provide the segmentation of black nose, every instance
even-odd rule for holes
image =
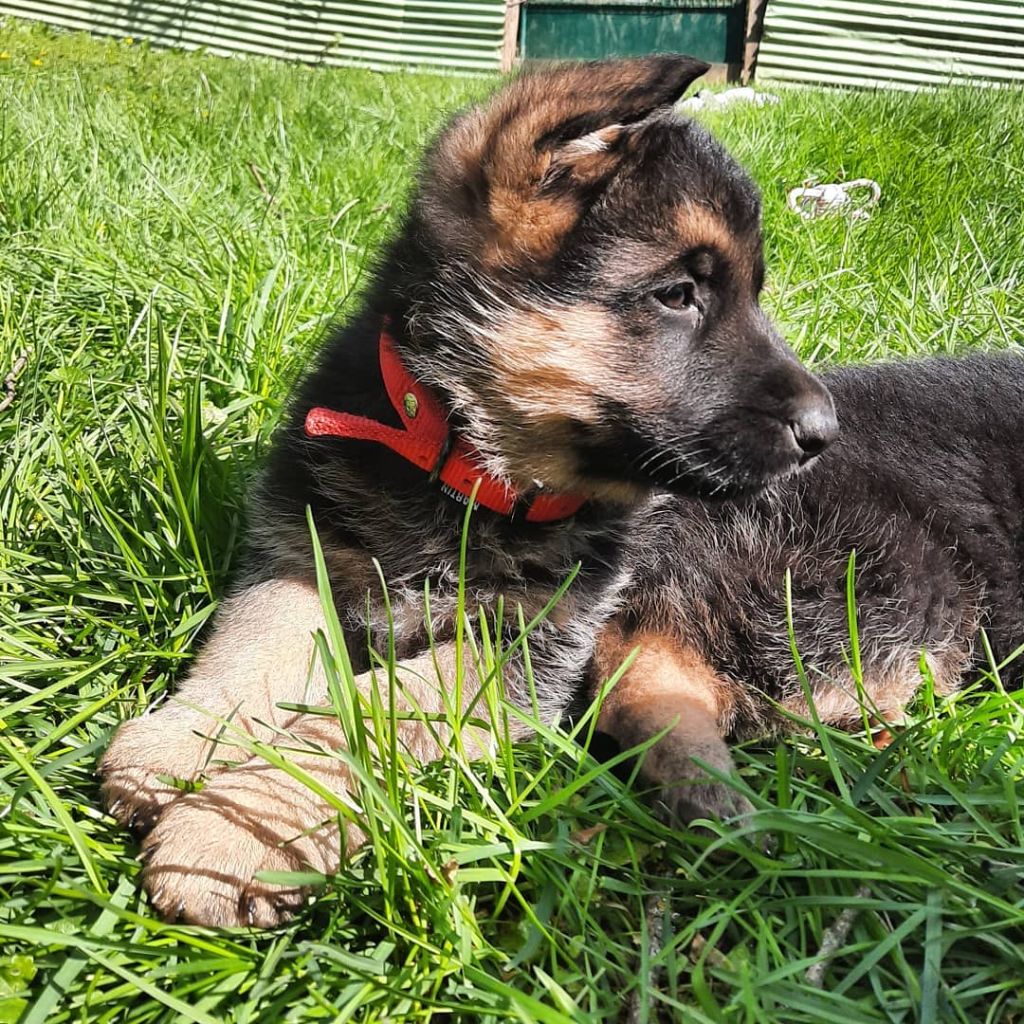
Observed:
[[[807,457],[813,457],[821,453],[838,435],[839,425],[831,399],[826,400],[816,399],[798,409],[790,422],[790,428],[799,447]]]

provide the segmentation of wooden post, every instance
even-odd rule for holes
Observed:
[[[766,8],[769,0],[748,0],[743,63],[741,74],[741,80],[743,84],[748,84],[754,76],[763,29]]]
[[[521,0],[506,0],[503,34],[503,42],[501,56],[501,72],[507,72],[511,70],[515,61],[519,24],[519,11]]]

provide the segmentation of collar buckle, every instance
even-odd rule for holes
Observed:
[[[585,503],[585,495],[549,494],[532,489],[520,495],[503,480],[484,471],[475,452],[450,427],[445,409],[432,391],[414,378],[403,363],[386,319],[379,334],[379,356],[382,381],[392,405],[403,426],[397,428],[353,414],[318,407],[309,409],[305,419],[305,431],[308,437],[329,436],[373,442],[384,446],[425,471],[431,484],[441,483],[442,492],[465,504],[476,487],[476,503],[500,515],[534,524],[570,518]]]

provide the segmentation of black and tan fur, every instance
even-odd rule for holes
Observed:
[[[297,764],[337,794],[347,789],[343,763],[317,754],[344,742],[333,718],[282,711],[281,704],[327,699],[311,636],[323,622],[313,578],[305,507],[311,507],[325,550],[338,610],[364,693],[375,685],[365,652],[367,632],[383,648],[387,621],[372,559],[379,559],[388,584],[406,703],[436,713],[455,673],[454,616],[462,508],[399,456],[372,442],[304,436],[305,411],[318,404],[399,425],[381,383],[376,346],[387,317],[406,366],[439,395],[458,434],[478,450],[490,472],[524,491],[582,491],[591,499],[572,519],[538,526],[478,509],[470,524],[467,589],[472,606],[521,605],[527,618],[538,612],[577,563],[580,574],[530,645],[540,716],[564,720],[588,704],[598,683],[638,644],[643,650],[601,710],[600,726],[627,746],[673,728],[647,755],[644,772],[679,819],[743,811],[745,801],[698,770],[694,757],[728,774],[731,764],[725,738],[770,732],[784,721],[772,701],[803,710],[786,634],[781,581],[792,570],[796,630],[823,718],[846,724],[860,715],[844,659],[846,557],[856,546],[865,686],[879,713],[896,717],[918,684],[923,653],[943,688],[953,688],[971,658],[973,636],[982,620],[1005,647],[1024,634],[1019,557],[1023,371],[1011,358],[839,372],[827,377],[845,433],[835,445],[836,421],[829,392],[797,362],[757,305],[763,278],[758,192],[702,127],[673,113],[672,104],[706,66],[687,57],[661,57],[555,69],[513,80],[491,100],[455,118],[430,149],[405,222],[382,257],[362,309],[328,344],[297,395],[253,499],[249,566],[242,585],[225,602],[189,677],[167,705],[120,728],[101,766],[110,813],[146,835],[145,883],[159,912],[196,923],[272,925],[302,894],[254,880],[257,872],[308,867],[330,872],[363,835],[350,827],[342,841],[332,808],[307,786],[234,745],[224,719],[264,740],[283,730],[310,747]],[[400,725],[402,743],[422,761],[442,752],[430,730],[410,719]],[[514,661],[503,672],[508,699],[529,707],[522,666]],[[422,599],[428,583],[436,656],[429,654]],[[182,795],[165,777],[206,778],[201,790]],[[469,664],[464,699],[471,702],[479,685]]]

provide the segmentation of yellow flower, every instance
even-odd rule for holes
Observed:
[[[123,44],[127,46],[131,46],[134,42],[134,38],[132,36],[128,36],[123,39]]]
[[[36,67],[40,67],[43,65],[43,61],[38,58],[32,60],[32,66]]]
[[[10,54],[6,51],[2,51],[0,54],[0,60],[10,60]]]

